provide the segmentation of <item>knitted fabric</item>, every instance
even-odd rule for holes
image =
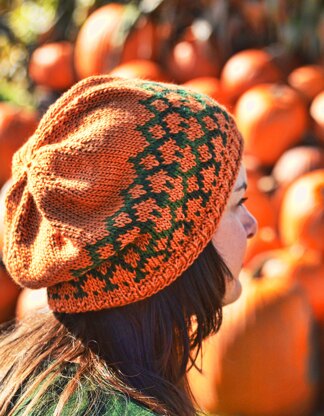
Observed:
[[[125,305],[149,297],[169,285],[191,265],[212,238],[224,209],[239,171],[242,152],[242,139],[232,118],[225,109],[212,99],[171,84],[96,76],[85,79],[74,86],[52,105],[42,119],[35,133],[15,155],[13,161],[13,184],[7,195],[6,204],[4,261],[11,275],[18,284],[32,288],[48,287],[48,298],[51,309],[62,312],[83,312]]]

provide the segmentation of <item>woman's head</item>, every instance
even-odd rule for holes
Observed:
[[[163,414],[178,415],[195,415],[186,386],[185,372],[190,364],[194,364],[204,338],[217,331],[221,323],[223,304],[234,300],[239,294],[238,274],[247,238],[255,232],[255,221],[242,205],[246,178],[241,163],[242,139],[231,116],[213,100],[177,86],[136,80],[123,80],[100,76],[81,81],[55,103],[43,118],[36,132],[14,157],[12,185],[7,194],[6,203],[4,259],[14,279],[24,287],[48,287],[49,303],[55,314],[44,320],[44,325],[34,322],[28,334],[24,332],[21,338],[28,339],[21,352],[26,357],[24,375],[32,381],[21,398],[21,402],[27,399],[51,371],[58,376],[63,366],[72,361],[80,364],[77,376],[62,394],[58,407],[62,408],[80,381],[89,380],[95,384],[122,392]],[[10,369],[3,378],[12,386],[10,394],[4,392],[3,396],[8,404],[21,384],[20,366],[9,353],[21,348],[20,338],[13,334],[12,339],[4,340]],[[43,361],[52,363],[45,375],[38,372]]]
[[[192,264],[213,237],[217,240],[217,227],[227,205],[240,169],[242,150],[242,139],[231,116],[213,100],[172,85],[135,80],[112,79],[106,76],[88,78],[77,84],[54,104],[43,118],[36,132],[14,157],[13,168],[13,184],[7,195],[6,229],[4,257],[10,273],[18,283],[30,287],[48,287],[49,303],[53,311],[74,313],[99,310],[133,303],[150,297],[170,285]]]

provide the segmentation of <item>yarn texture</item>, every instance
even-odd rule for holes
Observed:
[[[15,281],[22,286],[33,288],[47,287],[49,304],[54,311],[72,313],[98,310],[125,305],[151,296],[169,285],[187,269],[204,249],[214,234],[238,174],[241,162],[243,142],[232,117],[225,109],[212,99],[179,86],[139,80],[126,80],[103,75],[91,77],[81,81],[60,97],[47,111],[34,134],[16,153],[13,160],[12,185],[6,197],[4,261],[9,272]]]

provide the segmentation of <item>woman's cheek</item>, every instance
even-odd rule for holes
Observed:
[[[237,278],[241,269],[247,244],[246,232],[240,218],[234,213],[229,213],[223,217],[215,234],[212,240],[214,246],[220,254],[233,275],[234,278]]]

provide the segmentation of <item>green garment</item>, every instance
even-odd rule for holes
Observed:
[[[83,385],[77,392],[73,394],[63,409],[62,416],[151,416],[158,415],[121,393],[113,392],[101,391],[100,387],[96,387]],[[71,375],[70,371],[68,371],[69,375],[65,373],[58,377],[42,398],[37,408],[28,413],[28,416],[53,416],[59,397]],[[31,400],[27,400],[14,414],[14,416],[21,416]],[[95,396],[95,405],[89,406]]]
[[[75,410],[75,400],[70,400],[64,407],[62,414],[62,416],[153,416],[157,414],[125,397],[119,395],[113,396],[111,395],[106,397],[106,399],[97,401],[95,408],[89,408],[88,403],[87,396],[83,395],[81,403],[78,403],[77,410]],[[56,405],[51,400],[47,407],[44,403],[40,409],[30,412],[28,416],[53,416]],[[20,416],[23,412],[23,407],[13,415],[16,416]]]

